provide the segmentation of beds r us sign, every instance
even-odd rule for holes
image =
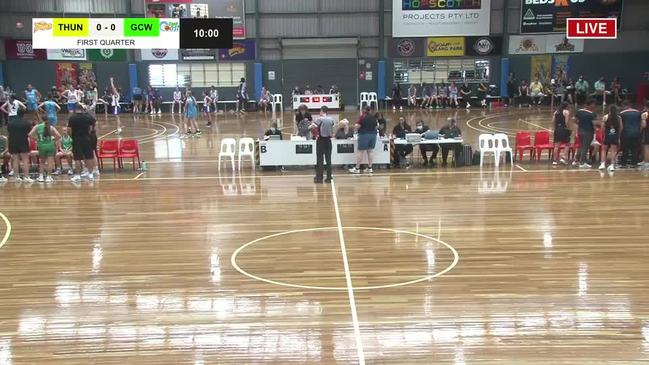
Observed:
[[[568,39],[617,39],[617,18],[568,18],[566,30]]]

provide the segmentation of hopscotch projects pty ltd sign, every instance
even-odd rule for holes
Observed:
[[[393,0],[393,37],[424,37],[433,35],[440,36],[475,36],[488,35],[490,31],[490,20],[491,0]]]

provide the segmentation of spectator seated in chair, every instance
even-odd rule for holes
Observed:
[[[460,138],[462,135],[460,128],[458,127],[455,118],[448,118],[446,125],[440,129],[439,134],[445,138]],[[452,148],[456,157],[459,156],[462,150],[462,144],[454,144],[450,145],[446,144],[441,144],[442,152],[442,168],[447,166],[448,153]]]
[[[395,148],[398,157],[398,161],[396,161],[399,167],[409,167],[409,163],[407,161],[407,156],[413,152],[413,146],[409,144],[407,145],[396,145]],[[412,131],[411,127],[406,121],[405,117],[401,116],[397,125],[393,129],[392,133],[394,138],[401,139],[405,139],[407,133],[411,133]]]

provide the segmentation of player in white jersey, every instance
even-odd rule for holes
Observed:
[[[174,114],[175,106],[178,105],[178,113],[182,115],[182,108],[183,102],[182,97],[182,93],[178,86],[176,87],[173,93],[173,100],[172,104],[171,113]]]
[[[215,86],[211,86],[210,91],[210,97],[212,101],[212,111],[215,115],[218,111],[218,107],[219,95],[218,91]]]
[[[63,91],[64,92],[60,95],[67,100],[68,113],[70,114],[74,113],[75,110],[80,99],[76,90],[72,84],[70,84],[67,90]]]
[[[207,125],[209,128],[212,124],[212,114],[211,116],[213,103],[208,91],[204,91],[203,94],[204,97],[203,102],[203,108],[205,115],[207,119],[208,120]]]
[[[120,95],[119,90],[115,87],[114,82],[114,78],[112,77],[110,78],[111,90],[111,106],[113,109],[113,114],[115,115],[117,122],[117,127],[116,134],[120,135],[122,132],[121,124],[121,120],[119,115],[120,109],[119,101],[120,99]]]

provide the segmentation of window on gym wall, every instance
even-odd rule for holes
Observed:
[[[394,60],[394,82],[405,84],[437,83],[454,81],[459,82],[468,81],[466,82],[475,83],[483,81],[489,81],[489,60],[462,59],[443,59],[439,60]]]
[[[174,87],[178,86],[183,87],[189,86],[196,87],[208,87],[213,85],[217,87],[236,87],[240,79],[246,76],[246,67],[245,63],[182,63],[180,64],[150,64],[148,69],[149,71],[149,82],[154,87]]]

